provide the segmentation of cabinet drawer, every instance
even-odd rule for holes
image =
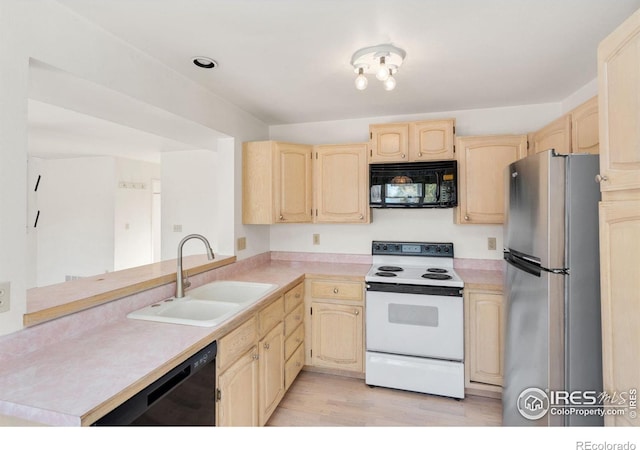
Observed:
[[[254,316],[225,336],[218,340],[218,351],[217,360],[219,364],[218,368],[222,369],[235,360],[243,353],[257,343],[257,329],[256,318]]]
[[[285,336],[289,336],[297,327],[303,321],[304,315],[304,304],[299,304],[293,311],[286,316],[285,321]]]
[[[262,337],[279,322],[282,321],[284,313],[284,301],[282,296],[268,306],[261,310],[258,314],[258,318],[259,336]]]
[[[284,298],[285,310],[285,314],[290,312],[298,306],[298,304],[302,303],[304,294],[304,283],[301,283],[284,294]]]
[[[285,360],[289,359],[296,349],[304,340],[304,325],[300,324],[293,332],[290,336],[286,338],[285,345]]]
[[[361,282],[332,281],[311,281],[311,296],[315,298],[323,298],[347,300],[360,301],[363,299],[363,286]]]
[[[294,352],[290,359],[286,361],[285,368],[285,391],[289,388],[302,368],[304,364],[304,345],[300,345]]]

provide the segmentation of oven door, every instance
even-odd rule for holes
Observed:
[[[462,362],[464,353],[463,341],[464,335],[463,300],[461,295],[452,295],[448,292],[461,293],[461,289],[441,288],[449,291],[443,295],[429,295],[417,293],[406,293],[371,290],[371,282],[366,294],[366,345],[367,351],[435,358]],[[386,285],[401,289],[403,285]]]

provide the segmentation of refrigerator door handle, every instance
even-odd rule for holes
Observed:
[[[505,252],[504,257],[507,263],[518,269],[533,275],[539,277],[543,269],[540,265],[534,263],[526,259],[520,257],[511,252]]]

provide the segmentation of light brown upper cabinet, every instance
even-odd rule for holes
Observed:
[[[598,98],[596,96],[585,102],[566,114],[537,131],[529,134],[529,156],[546,150],[553,149],[559,154],[582,153],[599,154],[599,148]]]
[[[536,154],[553,148],[558,154],[567,154],[571,153],[571,115],[564,115],[537,131],[529,135],[529,154]]]
[[[504,170],[511,163],[527,155],[527,135],[491,135],[489,136],[463,137],[457,138],[458,184],[458,206],[456,210],[456,223],[463,224],[504,224]]]
[[[248,224],[297,223],[312,222],[312,146],[271,141],[257,141],[243,143],[243,223]]]
[[[370,210],[368,204],[368,178],[367,143],[358,144],[330,145],[319,145],[314,147],[314,156],[313,167],[315,210],[314,222],[341,223],[368,223],[370,219]]]
[[[596,96],[576,108],[570,113],[571,117],[571,153],[582,153],[599,154],[599,135],[598,112],[598,98]]]
[[[374,124],[370,125],[370,142],[369,163],[402,162],[433,160],[449,160],[454,158],[454,147],[455,119],[444,119],[442,120],[434,120],[402,123]]]
[[[617,191],[640,190],[640,11],[638,11],[612,34],[600,44],[598,52],[598,68],[600,123],[601,138],[600,149],[600,184],[604,201],[605,195]]]

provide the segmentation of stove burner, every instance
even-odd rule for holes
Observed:
[[[448,280],[452,278],[452,276],[447,274],[437,273],[426,273],[422,275],[422,278],[437,280]]]
[[[441,268],[429,268],[428,267],[427,272],[434,273],[445,273],[449,272],[445,269]]]
[[[403,268],[396,266],[382,266],[378,267],[378,270],[386,272],[400,272],[404,270]]]
[[[387,271],[385,272],[378,272],[375,274],[376,276],[385,277],[395,277],[397,276],[396,273],[391,272]]]

